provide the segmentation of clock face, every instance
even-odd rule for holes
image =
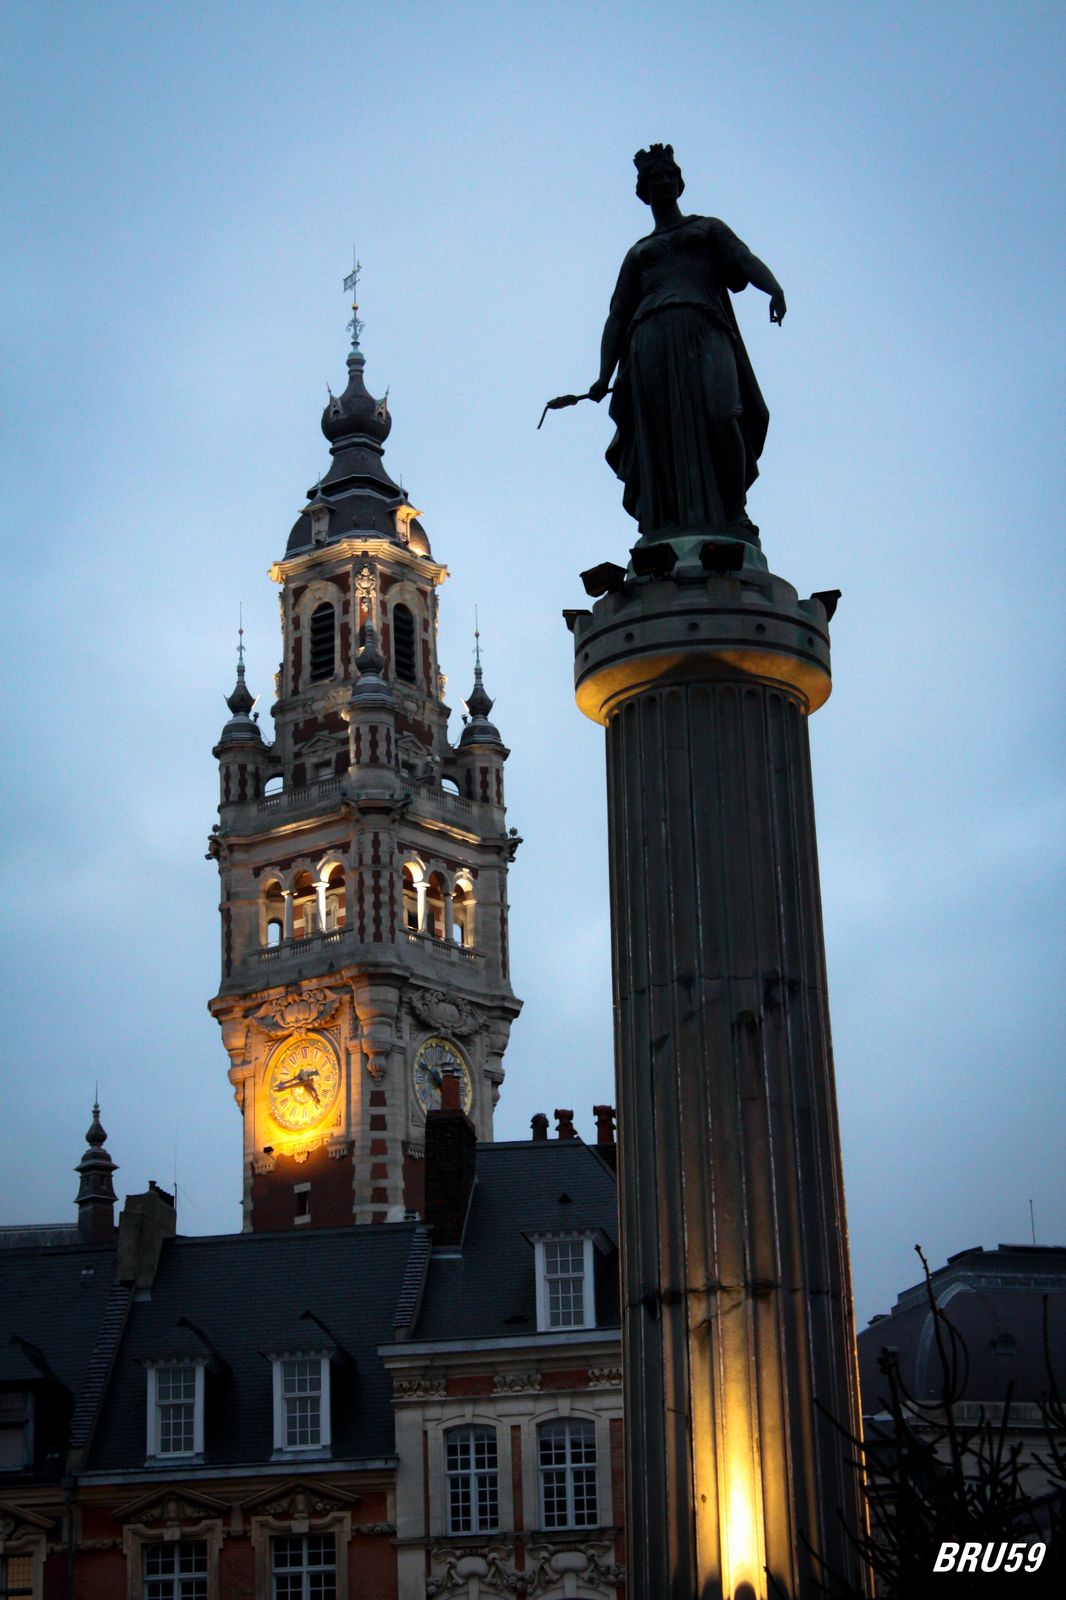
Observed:
[[[473,1098],[473,1081],[469,1067],[455,1044],[443,1036],[434,1036],[424,1041],[417,1050],[413,1066],[413,1077],[416,1096],[423,1111],[440,1108],[441,1102],[441,1086],[443,1075],[449,1071],[459,1076],[460,1100],[463,1111],[469,1115]]]
[[[314,1126],[324,1118],[333,1106],[339,1090],[340,1072],[336,1054],[329,1040],[319,1034],[301,1033],[290,1038],[275,1051],[268,1066],[267,1077],[271,1111],[276,1122],[286,1129],[300,1131]]]

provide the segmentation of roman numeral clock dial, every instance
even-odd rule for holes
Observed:
[[[441,1087],[443,1075],[448,1073],[458,1077],[462,1110],[469,1116],[473,1099],[473,1082],[470,1069],[458,1048],[451,1040],[441,1036],[434,1036],[424,1041],[418,1048],[413,1062],[413,1078],[416,1097],[423,1113],[441,1106]]]
[[[340,1074],[337,1056],[329,1040],[320,1035],[305,1032],[295,1036],[281,1045],[271,1058],[267,1076],[271,1112],[278,1125],[290,1131],[302,1131],[312,1128],[322,1121],[333,1107],[339,1090]]]

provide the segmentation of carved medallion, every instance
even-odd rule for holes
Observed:
[[[411,1007],[423,1023],[437,1030],[461,1037],[471,1034],[482,1025],[482,1017],[479,1011],[461,996],[451,991],[414,989],[411,994]]]

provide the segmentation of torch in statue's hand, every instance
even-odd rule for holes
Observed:
[[[586,393],[562,395],[548,401],[545,405],[540,419],[537,426],[539,430],[549,410],[558,410],[572,406],[583,400],[590,399],[598,403],[611,390],[606,382],[597,380]]]

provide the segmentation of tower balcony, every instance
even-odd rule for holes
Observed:
[[[394,942],[368,943],[359,941],[356,929],[342,928],[253,948],[235,968],[222,987],[227,991],[269,987],[335,972],[351,966],[373,966],[376,962],[394,966],[398,958],[412,971],[440,979],[444,969],[480,976],[487,973],[487,952],[407,929],[401,931]]]
[[[347,777],[333,776],[266,795],[259,799],[226,807],[225,830],[228,834],[245,837],[264,833],[279,826],[339,811],[350,787]],[[413,815],[449,821],[455,826],[477,836],[496,835],[501,831],[502,808],[491,803],[467,798],[429,781],[406,777],[401,781]]]

